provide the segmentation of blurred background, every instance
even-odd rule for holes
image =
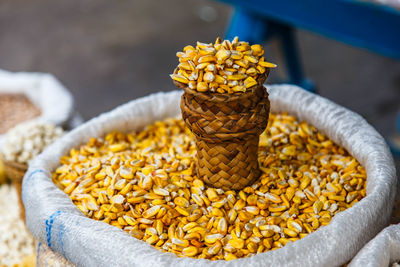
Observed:
[[[52,73],[74,94],[77,109],[86,120],[130,100],[158,91],[167,91],[176,89],[168,76],[177,64],[175,53],[188,44],[192,44],[198,41],[209,42],[214,41],[217,36],[223,36],[229,23],[232,12],[231,6],[219,2],[206,0],[170,0],[166,1],[114,0],[60,0],[56,1],[48,0],[29,1],[25,0],[1,0],[0,5],[0,68],[13,71],[35,71]],[[319,94],[362,115],[386,137],[396,131],[396,115],[400,108],[400,61],[382,56],[304,31],[298,29],[296,33],[305,74],[309,78],[314,82]],[[271,41],[265,46],[267,59],[278,64],[280,68],[273,70],[268,83],[283,82],[286,78],[278,42]]]

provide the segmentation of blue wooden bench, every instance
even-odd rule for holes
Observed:
[[[301,28],[345,43],[356,47],[363,48],[393,58],[400,60],[400,10],[370,1],[339,0],[224,0],[218,0],[234,6],[235,10],[225,37],[231,39],[235,36],[239,36],[241,40],[246,40],[252,43],[263,43],[272,37],[276,37],[281,42],[281,46],[288,72],[289,82],[300,86],[309,91],[315,92],[313,83],[308,80],[304,76],[294,34],[294,28]],[[392,150],[400,156],[400,148],[392,145]],[[398,120],[398,131],[400,134],[400,114]]]

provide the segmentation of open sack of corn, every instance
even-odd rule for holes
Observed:
[[[179,104],[182,92],[159,93],[133,101],[88,122],[69,133],[52,145],[32,162],[23,182],[23,199],[26,210],[27,225],[37,239],[78,266],[206,266],[263,266],[267,265],[304,266],[331,266],[340,265],[350,261],[365,244],[387,225],[393,204],[396,182],[394,165],[389,151],[383,139],[362,117],[319,96],[306,92],[298,87],[286,85],[267,86],[272,113],[286,112],[312,125],[356,158],[365,169],[367,175],[366,196],[352,206],[336,214],[326,225],[307,235],[306,227],[313,227],[313,218],[308,223],[304,222],[295,236],[302,234],[302,238],[294,242],[289,242],[291,237],[282,232],[281,221],[274,225],[257,221],[251,224],[249,220],[259,217],[253,214],[257,209],[267,212],[264,216],[282,213],[281,207],[283,199],[277,201],[275,194],[261,191],[262,186],[269,185],[271,178],[265,177],[265,183],[261,180],[260,188],[246,188],[233,197],[227,197],[227,203],[216,203],[225,195],[218,188],[203,193],[205,197],[199,200],[195,191],[206,190],[206,185],[183,174],[172,177],[171,186],[158,187],[164,183],[155,177],[162,177],[164,172],[154,170],[165,161],[156,161],[146,168],[140,159],[129,160],[131,165],[125,166],[110,158],[119,167],[119,175],[129,182],[133,179],[131,169],[138,163],[141,169],[136,174],[138,179],[129,186],[125,181],[114,185],[112,199],[108,219],[101,221],[96,220],[99,210],[83,198],[86,191],[72,199],[68,196],[77,185],[68,186],[59,175],[66,168],[75,161],[74,171],[84,170],[88,165],[77,163],[92,153],[105,154],[102,159],[94,162],[91,170],[95,172],[99,181],[109,174],[97,171],[110,155],[105,150],[120,153],[132,143],[128,150],[132,152],[138,151],[146,158],[152,150],[151,139],[158,134],[185,135],[169,141],[174,144],[166,154],[167,158],[176,153],[184,155],[169,159],[172,172],[181,171],[192,174],[188,170],[191,164],[187,159],[194,156],[194,143],[186,129],[170,131],[164,127],[149,134],[149,129],[140,134],[145,127],[163,119],[180,116]],[[166,253],[153,247],[166,235],[167,241],[169,227],[158,228],[154,207],[161,207],[166,199],[160,198],[164,194],[173,199],[179,214],[170,211],[171,217],[198,217],[187,206],[204,205],[203,213],[209,213],[210,229],[217,229],[215,233],[205,233],[209,246],[206,253],[213,253],[213,242],[221,245],[225,235],[217,231],[223,228],[222,218],[231,205],[228,200],[233,198],[238,220],[228,221],[230,230],[237,231],[230,226],[237,224],[240,238],[235,236],[233,245],[225,245],[232,253],[231,260],[213,261],[203,258],[178,257],[173,253]],[[175,223],[176,228],[170,241],[179,253],[179,246],[196,247],[183,238],[197,225],[183,226],[181,230],[179,223]],[[333,189],[332,200],[337,199],[336,209],[347,207],[345,199]],[[259,191],[259,204],[249,208],[250,196]],[[126,195],[128,202],[120,195],[141,187],[147,194],[131,193]],[[263,234],[269,235],[272,230],[272,239],[278,234],[278,239],[271,243],[263,241]],[[136,201],[144,202],[138,218],[135,207],[128,215],[123,214],[138,205]],[[193,251],[180,247],[181,255],[193,256]],[[290,147],[281,149],[288,158],[293,152]],[[312,182],[296,185],[306,191]],[[298,193],[293,199],[307,200],[307,196]],[[257,253],[260,238],[265,252]],[[283,135],[276,126],[270,133]],[[291,142],[289,138],[280,141],[286,147]],[[190,203],[186,194],[188,189],[192,189]],[[291,223],[294,232],[299,227],[299,223]],[[257,244],[256,250],[249,254],[252,249],[250,243]],[[136,224],[129,219],[139,222],[139,229],[129,224]],[[357,188],[357,178],[349,187]],[[258,232],[253,228],[260,228],[261,236],[257,238]],[[104,143],[116,141],[106,148]],[[245,253],[249,256],[245,258],[237,257]],[[126,138],[119,134],[114,131],[127,134]],[[325,165],[341,163],[321,162]],[[268,156],[264,155],[263,161],[269,161]],[[271,190],[280,189],[271,184]],[[103,198],[100,191],[95,197]],[[163,122],[173,126],[176,122]],[[126,203],[124,210],[117,209]],[[279,153],[270,148],[269,153]],[[119,211],[122,219],[116,218]],[[98,147],[102,152],[92,150]],[[316,210],[324,209],[315,205]],[[121,145],[117,140],[125,140]],[[191,154],[186,150],[192,147]],[[287,177],[288,182],[296,184]],[[301,177],[300,183],[307,179]],[[285,172],[282,176],[291,176]],[[287,236],[280,241],[280,236]],[[88,188],[94,184],[90,181]],[[343,176],[344,172],[335,175]],[[281,170],[287,171],[283,165]],[[289,235],[293,232],[285,230]]]

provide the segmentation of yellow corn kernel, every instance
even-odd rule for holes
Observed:
[[[222,238],[224,236],[220,234],[212,234],[210,235],[206,235],[204,238],[204,240],[206,243],[213,244],[218,240]]]
[[[177,238],[172,238],[171,241],[171,243],[181,247],[187,247],[189,246],[189,242],[188,240],[184,240]]]
[[[189,80],[185,77],[183,75],[177,74],[171,74],[170,77],[174,80],[178,82],[185,83],[183,84],[188,84],[189,82]]]
[[[218,51],[215,55],[215,58],[216,56],[218,62],[223,62],[229,58],[231,54],[232,53],[228,50],[222,49]]]
[[[256,67],[256,68],[259,73],[261,74],[265,73],[265,68],[259,65]]]
[[[214,81],[215,79],[215,75],[211,72],[206,72],[203,77],[203,79],[205,82],[209,82],[210,83]]]
[[[228,214],[228,220],[231,225],[235,220],[237,216],[237,211],[235,209],[231,209]]]
[[[227,231],[227,223],[225,218],[220,218],[218,222],[217,230],[220,234],[225,235],[226,235]]]
[[[186,61],[187,62],[183,62],[178,65],[178,68],[181,69],[189,71],[193,71],[194,70],[193,66]]]
[[[183,207],[185,208],[189,206],[189,202],[186,198],[182,197],[177,197],[174,199],[174,203],[178,206]]]
[[[226,253],[228,254],[225,254],[224,259],[227,261],[233,260],[238,258],[233,254],[231,253]]]
[[[150,237],[145,241],[151,245],[155,243],[159,240],[159,237],[156,235],[154,235]]]
[[[127,145],[123,143],[119,144],[115,144],[110,146],[110,150],[115,153],[118,152],[125,150],[127,147]]]
[[[271,238],[267,238],[263,239],[263,244],[267,249],[271,249],[273,244],[273,239]]]
[[[314,202],[313,206],[313,210],[315,214],[318,214],[321,210],[323,206],[323,203],[320,201],[318,200]]]
[[[216,62],[216,58],[214,56],[210,55],[206,55],[201,57],[200,57],[198,61],[199,63],[212,62]]]
[[[345,201],[345,196],[334,195],[330,195],[327,197],[331,200],[333,200],[343,202]]]
[[[136,220],[139,221],[137,222],[148,225],[153,224],[153,220],[148,219],[144,218],[140,218]]]
[[[257,202],[257,204],[256,204],[259,209],[262,210],[267,209],[268,207],[268,203],[263,199],[258,199]]]
[[[153,191],[156,195],[163,196],[169,196],[169,191],[163,188],[155,187],[154,186]]]
[[[244,81],[245,87],[248,88],[252,87],[258,84],[258,83],[255,79],[251,77],[247,77]]]
[[[120,193],[121,195],[125,195],[129,192],[130,192],[132,188],[132,184],[129,183],[127,184],[121,189]]]
[[[251,48],[249,44],[242,44],[238,46],[237,45],[236,50],[240,52],[244,52],[250,50]]]
[[[143,213],[143,217],[147,219],[156,215],[160,209],[161,207],[161,205],[156,205],[158,206],[154,206],[150,208]]]
[[[287,227],[292,230],[298,233],[301,233],[302,232],[302,228],[300,224],[294,221],[288,221],[287,223]]]
[[[276,64],[268,62],[262,61],[264,62],[259,61],[261,62],[258,62],[258,66],[259,65],[263,67],[270,68],[276,68],[277,66]]]
[[[145,199],[143,196],[139,196],[139,197],[128,198],[127,201],[127,202],[131,204],[135,204],[143,202]]]
[[[277,206],[269,206],[269,208],[268,208],[270,212],[278,212],[283,211],[287,209],[288,209],[288,207],[283,205],[279,205]]]
[[[295,194],[295,189],[291,187],[289,187],[288,189],[287,187],[286,193],[285,193],[288,200],[291,201]]]
[[[182,207],[177,207],[174,209],[184,216],[189,216],[189,214],[188,210]]]
[[[277,195],[272,193],[265,193],[264,196],[266,199],[274,203],[280,203],[282,202],[281,198]]]
[[[229,80],[238,81],[236,80],[241,80],[246,78],[246,75],[241,74],[238,74],[234,75],[228,75],[227,79]]]
[[[257,75],[257,70],[253,67],[251,67],[247,69],[245,73],[248,75],[253,76]]]
[[[245,243],[243,239],[237,238],[233,238],[235,239],[231,239],[229,242],[229,244],[233,247],[237,249],[241,249],[243,248]]]
[[[222,246],[221,242],[218,239],[212,246],[208,248],[207,253],[211,255],[216,255],[221,250]]]
[[[246,55],[245,54],[244,59],[252,63],[257,63],[258,61],[258,59],[256,57],[248,55]]]
[[[199,253],[198,248],[194,246],[187,246],[189,247],[185,247],[182,251],[182,253],[184,256],[193,257]]]
[[[119,168],[119,173],[122,178],[126,179],[130,179],[134,178],[133,170],[130,168],[124,167],[126,166],[121,166],[120,170]]]
[[[254,45],[253,46],[252,44],[251,49],[255,55],[259,56],[263,55],[264,51],[261,45],[257,44]]]
[[[288,228],[284,228],[283,231],[284,233],[290,237],[297,237],[298,233],[297,232],[292,230]]]
[[[247,212],[252,214],[254,215],[258,215],[259,213],[259,208],[255,206],[248,206],[244,208]]]
[[[208,84],[205,82],[198,82],[196,88],[198,89],[196,90],[200,92],[204,92],[208,91]]]
[[[257,248],[258,248],[257,244],[253,242],[249,242],[247,245],[247,250],[248,248],[249,252],[253,253],[257,252]]]
[[[255,206],[257,203],[258,196],[256,195],[251,195],[247,198],[246,202],[247,200],[248,205],[253,206]]]
[[[246,87],[245,86],[241,86],[237,85],[238,86],[234,86],[232,89],[232,91],[237,92],[244,92],[246,91]]]
[[[285,197],[287,196],[283,194],[279,197],[281,198],[284,205],[288,207],[290,206],[290,203],[287,197]]]
[[[72,183],[70,184],[63,190],[66,194],[70,194],[76,187],[77,184],[76,183]]]
[[[217,194],[215,190],[216,189],[210,188],[209,187],[206,191],[206,192],[208,199],[212,201],[213,202],[218,200],[219,199]]]

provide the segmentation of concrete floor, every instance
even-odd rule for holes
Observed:
[[[213,41],[217,35],[222,37],[232,11],[229,6],[211,0],[170,0],[166,1],[114,0],[39,0],[35,1],[19,0],[1,0],[0,5],[0,68],[15,71],[36,71],[52,73],[70,89],[75,96],[77,109],[86,120],[130,100],[156,91],[166,91],[175,89],[168,75],[173,69],[177,61],[174,53],[187,44],[193,43],[198,40],[206,42]],[[394,132],[396,114],[400,109],[400,62],[321,37],[305,31],[297,31],[299,45],[306,75],[314,81],[321,95],[362,115],[386,137]],[[284,67],[278,49],[273,45],[266,45],[266,54],[269,60],[277,63],[281,67],[273,71],[269,80],[271,83],[284,80]]]

